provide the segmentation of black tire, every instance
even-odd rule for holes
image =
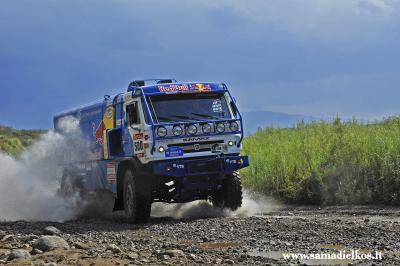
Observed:
[[[74,175],[67,171],[64,171],[63,176],[61,180],[61,184],[60,188],[57,192],[57,195],[64,199],[65,201],[69,203],[69,207],[75,208],[74,213],[78,219],[83,218],[94,218],[105,217],[112,213],[112,209],[114,205],[114,195],[110,192],[101,190],[93,191],[88,191],[83,188],[81,178],[78,176]]]
[[[212,197],[212,202],[215,207],[223,208],[227,208],[233,211],[241,207],[242,203],[242,189],[240,177],[239,173],[235,172],[227,175],[223,182],[223,186],[222,190],[218,191],[218,193]]]
[[[144,187],[146,186],[140,186],[135,177],[132,170],[128,168],[124,175],[123,200],[126,219],[128,223],[145,223],[149,220],[151,209],[151,199],[149,190]]]
[[[79,185],[77,179],[67,171],[64,171],[61,181],[61,185],[59,191],[59,195],[62,197],[67,199],[70,198],[74,197],[77,193],[80,193]]]

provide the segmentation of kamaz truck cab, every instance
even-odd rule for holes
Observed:
[[[174,80],[157,79],[157,80],[137,80],[130,83],[126,92],[111,97],[106,95],[103,100],[54,116],[54,129],[63,134],[67,134],[60,125],[63,119],[73,116],[79,123],[79,128],[90,147],[89,156],[77,159],[65,156],[68,160],[64,161],[60,189],[62,195],[69,196],[78,191],[82,193],[101,191],[108,191],[114,194],[115,202],[114,210],[124,210],[128,222],[146,222],[150,215],[152,202],[182,203],[197,200],[210,200],[217,208],[227,208],[234,210],[242,205],[242,190],[238,170],[249,165],[248,156],[240,156],[243,133],[242,119],[236,104],[226,85],[222,83],[196,82],[179,83]]]

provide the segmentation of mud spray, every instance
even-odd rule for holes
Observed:
[[[243,194],[243,200],[242,207],[235,211],[231,211],[224,209],[214,208],[210,202],[206,201],[196,201],[188,203],[178,204],[174,204],[154,203],[152,206],[152,216],[157,217],[170,217],[176,219],[193,219],[219,217],[245,217],[257,215],[262,215],[266,213],[278,210],[282,208],[283,204],[270,197],[265,197],[259,194],[251,192],[245,190]]]
[[[18,219],[31,220],[62,221],[69,219],[75,218],[76,211],[75,204],[79,199],[78,195],[70,200],[66,201],[56,195],[59,187],[59,163],[64,150],[69,147],[78,147],[77,152],[74,156],[82,156],[82,149],[87,149],[79,132],[76,120],[68,118],[60,123],[62,129],[67,133],[68,138],[51,130],[44,135],[17,159],[11,157],[0,153],[0,220],[18,220]]]

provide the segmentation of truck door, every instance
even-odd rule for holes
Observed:
[[[140,110],[141,110],[140,102],[140,98],[137,98],[132,101],[126,104],[126,108],[125,112],[126,114],[126,121],[129,132],[132,139],[132,143],[133,155],[139,158],[144,157],[144,132],[143,123]]]

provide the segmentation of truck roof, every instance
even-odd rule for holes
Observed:
[[[227,90],[226,85],[222,83],[208,82],[186,82],[180,83],[176,82],[170,83],[160,83],[149,85],[141,86],[137,86],[143,83],[136,81],[130,83],[126,92],[139,93],[143,92],[144,96],[153,95],[157,95],[177,93],[187,93],[210,92],[222,92]],[[92,109],[100,109],[105,99],[101,99],[90,103],[79,106],[57,114],[54,116],[54,120],[66,116],[75,116],[79,112],[83,112],[88,111]],[[109,99],[114,100],[118,100],[123,93],[120,94],[109,96]]]
[[[183,83],[168,83],[158,84],[143,86],[136,86],[132,83],[128,88],[127,92],[131,91],[134,92],[140,89],[146,95],[163,94],[178,93],[203,92],[207,92],[226,91],[226,85],[222,83],[208,82],[185,82]]]

